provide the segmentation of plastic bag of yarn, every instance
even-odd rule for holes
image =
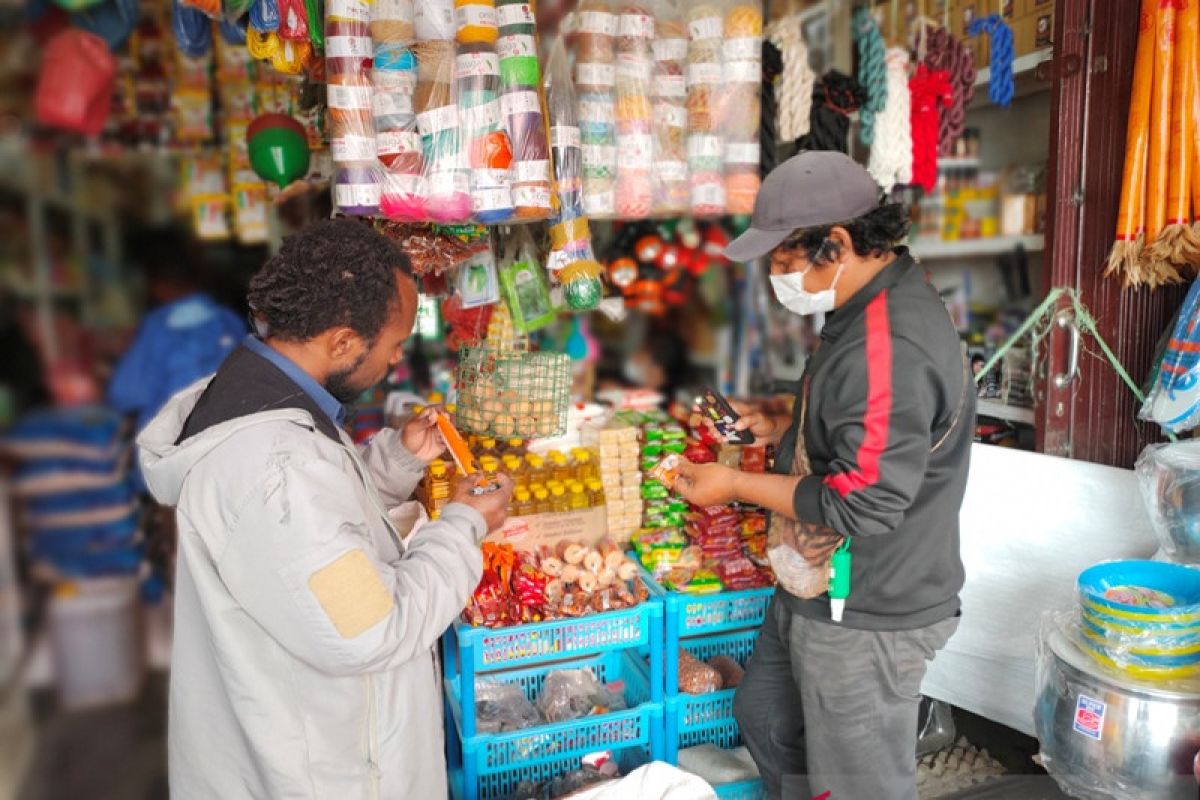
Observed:
[[[418,77],[413,103],[424,156],[425,204],[427,219],[440,223],[466,222],[472,215],[472,201],[470,191],[470,165],[459,111],[455,81],[454,47],[452,42],[419,43],[413,47],[418,63]]]
[[[335,0],[326,6],[324,19],[327,93],[327,122],[331,154],[336,171],[333,183],[334,210],[352,216],[370,216],[378,213],[382,184],[377,151],[372,74],[374,47],[370,37],[368,8],[359,0]],[[302,0],[281,0],[280,10],[285,19],[281,27],[288,25],[287,16],[302,5]],[[281,38],[284,47],[295,43]]]
[[[278,6],[276,0],[255,0],[251,7],[248,15],[249,27],[257,32],[276,32],[280,22]]]
[[[456,36],[456,23],[455,0],[418,0],[414,5],[414,22],[415,34],[418,41],[453,41]]]
[[[411,50],[403,44],[377,44],[371,73],[372,107],[377,138],[387,132],[410,131],[415,132],[416,126],[413,99],[416,87],[416,60]]]
[[[415,10],[413,0],[375,0],[370,9],[370,33],[377,46],[387,44],[409,44],[414,40],[415,34],[414,20]]]
[[[576,100],[564,45],[559,38],[552,47],[547,62],[547,105],[550,118],[550,133],[559,211],[551,218],[550,236],[551,247],[547,268],[554,273],[577,261],[595,261],[583,195],[581,138],[576,117]]]
[[[40,125],[87,135],[99,134],[108,120],[115,85],[116,61],[104,41],[94,34],[68,27],[53,37],[45,48],[35,96],[36,119]]]
[[[556,204],[552,191],[552,177],[548,122],[546,116],[536,34],[507,32],[507,27],[498,38],[496,46],[501,74],[500,106],[503,120],[511,141],[513,158],[511,171],[514,218],[524,221],[543,219],[550,215]],[[534,3],[529,3],[531,13],[535,12]]]
[[[651,86],[655,65],[652,50],[656,25],[647,7],[631,0],[622,0],[618,7],[618,35],[616,39],[616,69],[614,96],[615,142],[617,157],[615,192],[615,211],[618,218],[637,219],[648,217],[652,207],[652,185],[651,176],[654,152],[651,94]]]
[[[500,102],[501,75],[499,58],[491,44],[481,42],[461,46],[455,61],[459,111],[470,167],[470,190],[474,219],[483,224],[497,224],[509,220],[514,214],[511,174],[513,156],[511,140],[503,120]]]
[[[651,173],[652,195],[652,209],[655,214],[680,214],[687,211],[689,204],[686,155],[687,107],[686,69],[688,50],[688,32],[679,3],[674,0],[659,0],[654,9],[656,24],[656,37],[652,45],[654,60],[654,74],[651,86],[652,110],[653,156]]]
[[[211,19],[199,10],[175,0],[172,9],[172,30],[179,48],[184,55],[191,58],[199,58],[208,53],[212,46],[212,28]]]

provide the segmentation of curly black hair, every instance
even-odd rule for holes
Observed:
[[[287,341],[307,341],[334,327],[348,326],[369,342],[373,342],[397,305],[397,272],[412,275],[410,260],[391,240],[364,223],[349,219],[335,219],[318,222],[285,239],[279,252],[270,258],[251,280],[247,299],[253,314],[268,326],[269,336]]]
[[[890,251],[908,235],[911,222],[908,207],[899,203],[885,203],[861,216],[846,222],[800,229],[794,232],[782,243],[781,247],[801,251],[812,264],[820,265],[835,260],[836,254],[831,252],[826,244],[833,227],[843,227],[849,233],[855,253],[861,257],[877,255]]]

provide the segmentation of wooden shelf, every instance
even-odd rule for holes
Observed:
[[[910,246],[913,256],[923,260],[932,260],[952,258],[983,257],[1000,255],[1015,249],[1020,244],[1027,252],[1039,252],[1044,249],[1045,241],[1042,235],[994,237],[953,241],[927,240],[917,240]]]
[[[999,400],[979,398],[977,402],[977,416],[989,417],[1009,422],[1027,425],[1035,425],[1034,409],[1009,405]]]
[[[1013,62],[1014,77],[1028,74],[1031,76],[1035,69],[1043,62],[1051,59],[1053,52],[1052,48],[1046,48],[1015,58]],[[986,89],[991,80],[990,67],[977,71],[975,85],[977,93],[982,89]]]

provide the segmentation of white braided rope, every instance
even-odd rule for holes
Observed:
[[[896,184],[907,184],[912,182],[911,100],[908,85],[909,56],[907,50],[900,48],[892,48],[887,51],[886,60],[887,100],[884,108],[875,118],[875,133],[868,164],[868,170],[885,192],[890,192]]]
[[[817,78],[809,64],[808,50],[804,41],[801,20],[798,15],[792,14],[781,18],[770,24],[766,31],[771,42],[780,50],[783,60],[783,69],[776,88],[776,96],[778,108],[778,134],[780,141],[792,141],[809,133],[813,86]]]

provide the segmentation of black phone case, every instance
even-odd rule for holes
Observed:
[[[710,388],[706,388],[697,397],[698,404],[703,414],[710,419],[720,435],[729,443],[747,445],[755,443],[755,436],[748,431],[738,431],[733,427],[739,416],[721,394]]]

